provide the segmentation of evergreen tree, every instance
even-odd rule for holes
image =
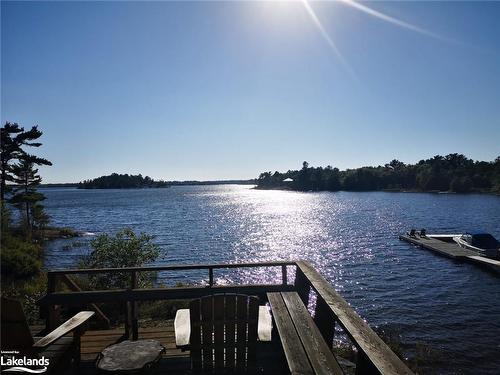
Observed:
[[[29,238],[33,227],[32,215],[35,210],[37,215],[37,220],[40,220],[43,216],[41,211],[44,206],[40,207],[39,202],[45,199],[44,195],[36,190],[42,180],[35,166],[40,165],[52,165],[51,161],[24,153],[19,158],[19,162],[13,165],[11,169],[14,176],[14,181],[18,186],[10,202],[16,205],[22,209],[24,217],[26,231]]]
[[[429,159],[420,161],[416,164],[406,164],[396,159],[391,161],[383,166],[355,168],[341,171],[328,165],[326,168],[318,167],[310,167],[308,163],[304,161],[300,170],[290,170],[285,173],[271,172],[262,173],[257,180],[258,187],[263,189],[276,188],[292,189],[302,191],[319,191],[323,190],[336,191],[340,190],[359,191],[384,190],[450,191],[465,193],[474,191],[500,193],[500,157],[491,162],[481,161],[474,161],[461,154],[456,153],[443,156],[437,155]],[[293,178],[293,184],[283,183],[284,178]]]
[[[1,176],[0,187],[0,200],[5,201],[5,196],[10,189],[7,182],[14,182],[15,177],[12,170],[13,167],[11,162],[22,157],[26,152],[21,148],[24,146],[39,147],[42,143],[34,142],[30,142],[37,139],[42,135],[37,126],[33,126],[29,131],[24,131],[24,128],[15,123],[6,122],[4,126],[0,130],[1,145],[0,160],[0,172]]]
[[[22,154],[21,143],[16,139],[18,134],[24,131],[24,129],[19,127],[18,123],[11,123],[7,122],[0,130],[1,136],[1,155],[0,159],[1,177],[1,183],[0,200],[3,202],[8,189],[7,182],[13,182],[13,177],[10,162]]]

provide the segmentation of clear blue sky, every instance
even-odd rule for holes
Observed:
[[[474,159],[493,160],[500,151],[500,2],[365,2],[360,4],[403,21],[404,25],[379,18],[351,5],[337,2],[310,2],[311,13],[303,3],[235,2],[1,2],[1,119],[29,127],[37,123],[44,132],[41,153],[55,164],[43,170],[44,182],[72,182],[113,172],[138,173],[164,179],[209,179],[254,178],[262,171],[296,169],[304,159],[314,166],[329,164],[343,168],[383,164],[395,158],[409,163],[438,154],[461,152]]]

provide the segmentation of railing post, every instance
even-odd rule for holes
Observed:
[[[373,364],[365,353],[359,349],[358,349],[356,365],[356,375],[379,375],[380,373],[377,369]]]
[[[59,305],[49,305],[46,310],[46,330],[49,332],[56,328],[60,322],[60,309]],[[50,295],[56,291],[57,283],[57,275],[49,272],[47,276],[48,276],[47,287],[47,295]]]
[[[214,285],[213,274],[213,269],[211,266],[209,269],[209,287],[212,287]]]
[[[132,340],[137,340],[138,338],[138,326],[137,307],[137,303],[135,300],[130,302],[131,304],[131,322],[132,336]],[[132,271],[131,278],[131,289],[137,289],[138,285],[138,276],[137,271]]]
[[[130,302],[128,301],[126,301],[124,311],[125,309],[125,315],[124,330],[125,330],[124,335],[128,341],[129,338],[130,340],[131,332],[131,315]]]
[[[315,323],[320,331],[323,337],[330,348],[333,346],[333,342],[335,330],[335,317],[322,297],[318,294],[317,298],[314,319]]]
[[[287,285],[288,281],[287,271],[287,267],[286,265],[282,265],[282,283],[283,285]]]
[[[127,300],[125,304],[125,335],[129,340],[132,335],[132,340],[137,340],[138,336],[137,308],[137,303],[133,300]],[[131,281],[128,291],[131,292],[132,290],[137,288],[137,271],[130,271]]]
[[[307,306],[309,301],[309,295],[311,287],[309,282],[307,278],[299,267],[297,267],[296,270],[295,284],[295,288],[300,297],[304,304],[305,305]]]

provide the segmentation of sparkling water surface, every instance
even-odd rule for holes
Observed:
[[[429,233],[457,233],[480,228],[500,239],[500,197],[484,195],[433,194],[368,192],[307,193],[255,190],[248,186],[220,185],[216,186],[187,186],[164,189],[110,190],[44,189],[46,208],[54,224],[96,234],[113,232],[125,227],[155,235],[162,252],[158,265],[190,263],[243,262],[305,259],[313,264],[370,325],[398,332],[401,336],[403,350],[408,357],[414,356],[418,342],[432,348],[432,354],[424,357],[421,373],[454,374],[500,374],[500,278],[475,266],[446,259],[398,240],[398,235],[410,228],[426,228]],[[78,257],[89,252],[88,236],[83,238],[84,246],[68,246],[79,239],[53,241],[48,246],[45,258],[46,269],[77,267]],[[218,283],[243,280],[247,282],[279,280],[280,274],[277,269],[215,274]],[[201,282],[205,275],[161,273],[158,282],[167,284],[190,279]]]

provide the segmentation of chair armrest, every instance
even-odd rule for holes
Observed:
[[[177,310],[174,322],[174,327],[176,346],[179,347],[184,347],[189,345],[191,328],[190,330],[190,309],[180,309]]]
[[[33,346],[35,348],[44,348],[48,346],[53,343],[60,338],[78,328],[92,317],[95,313],[92,311],[84,311],[78,313],[74,316],[65,322],[57,328],[36,342]]]
[[[176,346],[180,348],[186,348],[189,346],[191,329],[190,322],[190,309],[180,309],[177,310],[174,322],[174,327]],[[272,323],[272,318],[268,306],[259,306],[258,323],[258,340],[266,342],[271,341]]]
[[[272,327],[272,317],[268,307],[266,306],[259,306],[258,325],[258,337],[259,341],[266,342],[271,341]]]

